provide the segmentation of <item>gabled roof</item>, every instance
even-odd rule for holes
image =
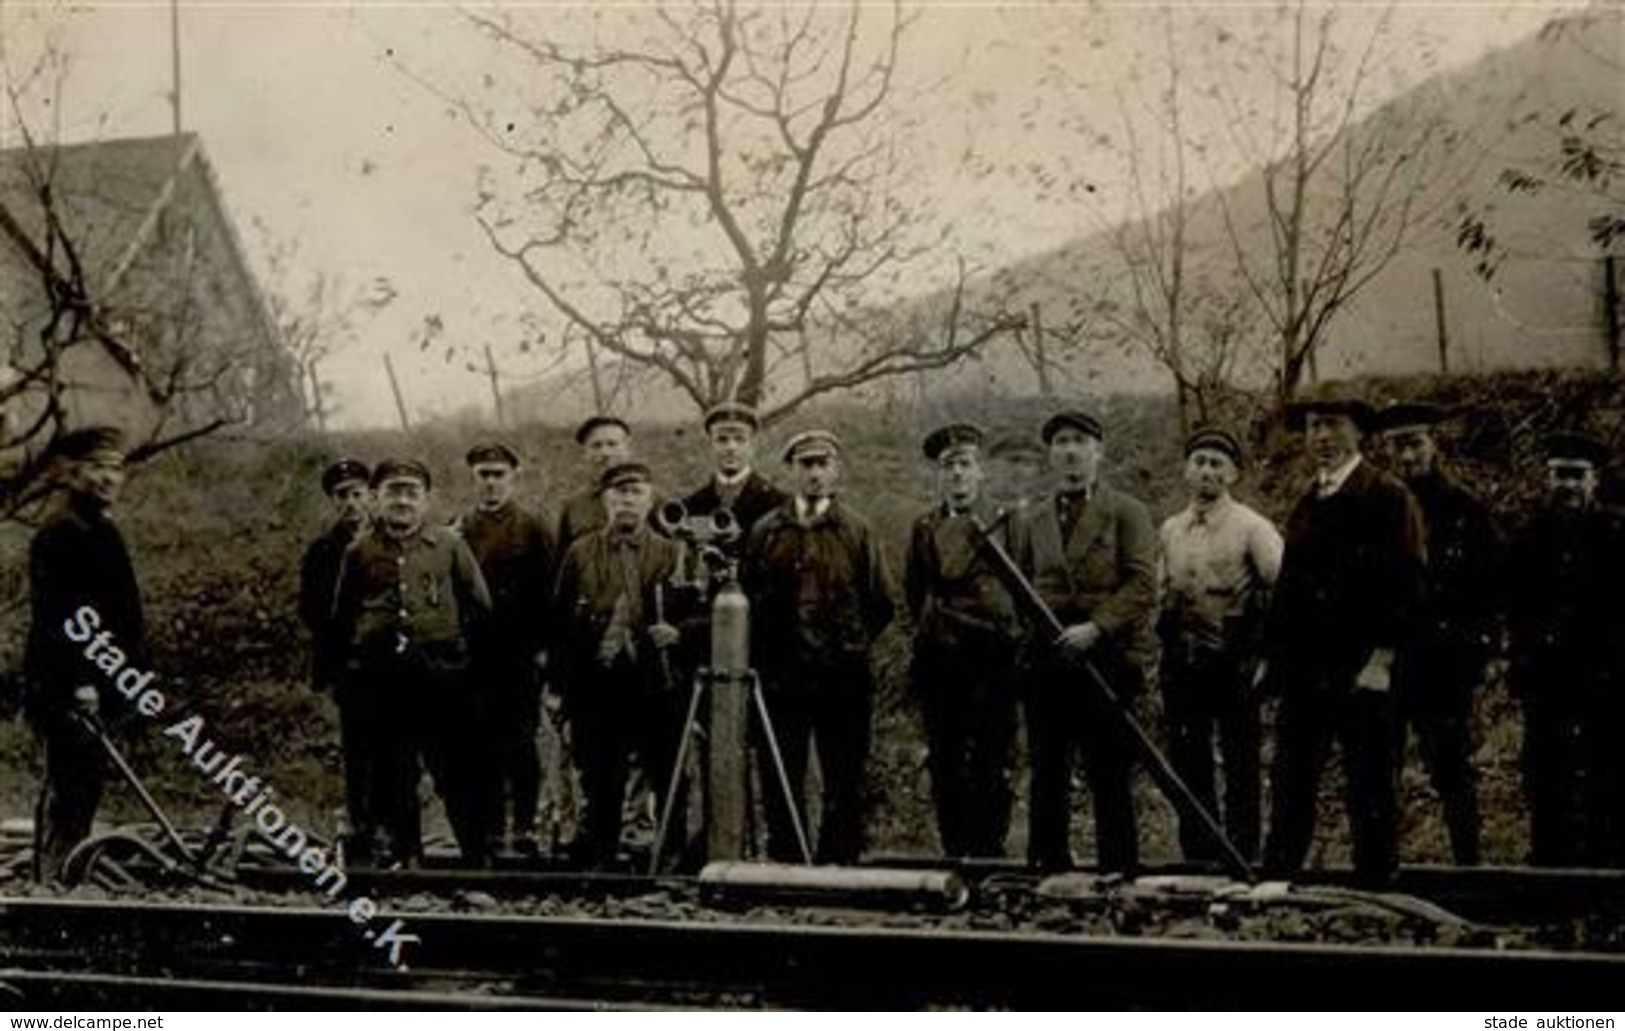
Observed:
[[[26,236],[37,245],[45,241],[44,214],[35,185],[42,175],[51,183],[53,205],[79,255],[93,303],[108,297],[154,235],[160,216],[171,203],[184,176],[198,175],[209,212],[222,226],[233,268],[269,341],[275,338],[274,324],[243,253],[240,240],[221,200],[217,183],[195,133],[63,145],[0,149],[0,197]],[[123,346],[103,336],[103,342],[128,366],[135,356],[115,353]],[[0,240],[17,251],[16,240]]]

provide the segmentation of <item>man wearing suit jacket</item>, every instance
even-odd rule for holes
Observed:
[[[740,537],[725,549],[735,558],[741,553],[745,536],[758,519],[787,502],[789,497],[753,468],[755,441],[760,422],[753,408],[737,402],[724,402],[710,409],[704,417],[704,428],[711,444],[714,467],[712,478],[684,499],[683,504],[690,516],[708,516],[723,509],[731,512],[740,529]]]
[[[1397,865],[1397,713],[1390,681],[1394,655],[1408,640],[1422,596],[1425,559],[1423,522],[1418,504],[1402,483],[1361,458],[1361,438],[1372,422],[1373,410],[1359,399],[1328,398],[1294,405],[1288,417],[1303,430],[1317,469],[1313,482],[1295,506],[1286,525],[1284,558],[1266,629],[1265,667],[1260,676],[1282,699],[1272,777],[1272,817],[1265,848],[1265,869],[1282,876],[1301,868],[1312,840],[1319,783],[1333,738],[1339,740],[1346,773],[1346,801],[1351,825],[1356,876],[1377,886],[1390,879]]]
[[[1145,505],[1099,481],[1103,429],[1094,415],[1068,410],[1048,419],[1041,432],[1058,485],[1055,494],[1031,505],[1011,536],[1015,559],[1067,630],[1034,656],[1027,719],[1032,768],[1029,861],[1042,870],[1069,868],[1071,753],[1080,745],[1095,809],[1098,861],[1102,870],[1128,872],[1139,862],[1132,788],[1132,745],[1118,713],[1088,679],[1081,663],[1091,663],[1121,700],[1129,700],[1143,691],[1145,666],[1151,653],[1151,617],[1155,602],[1156,533]]]

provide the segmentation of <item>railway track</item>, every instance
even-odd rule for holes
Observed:
[[[926,932],[901,928],[403,913],[420,939],[405,970],[390,967],[359,937],[342,910],[192,905],[64,899],[0,899],[0,983],[16,1005],[32,1009],[124,990],[157,1006],[204,1000],[233,1008],[387,1005],[566,1008],[645,1005],[745,1008],[1242,1008],[1612,1008],[1625,981],[1625,955],[1093,937],[1042,933]]]

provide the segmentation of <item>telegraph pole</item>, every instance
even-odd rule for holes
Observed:
[[[386,352],[384,356],[384,364],[395,402],[402,430],[410,430],[410,424],[404,399],[390,355]]]

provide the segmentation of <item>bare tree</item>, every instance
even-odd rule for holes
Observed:
[[[7,334],[0,380],[0,519],[13,519],[50,489],[47,474],[51,443],[72,426],[69,399],[77,385],[74,367],[85,353],[100,350],[117,370],[126,409],[144,429],[129,457],[137,463],[169,449],[254,419],[254,406],[276,401],[285,369],[271,356],[195,346],[207,313],[201,297],[202,260],[184,218],[169,226],[177,240],[148,263],[132,251],[121,262],[126,282],[139,278],[142,284],[113,303],[88,265],[85,237],[99,230],[74,218],[71,187],[63,181],[63,148],[40,141],[25,116],[33,91],[50,91],[58,102],[68,58],[51,42],[20,72],[9,63],[14,53],[0,54],[9,124],[22,145],[6,152],[0,173],[0,244],[25,273],[3,299]]]
[[[1444,168],[1459,143],[1455,132],[1428,97],[1416,95],[1371,109],[1374,94],[1382,87],[1382,59],[1386,49],[1401,45],[1391,33],[1391,10],[1384,11],[1351,49],[1338,44],[1346,17],[1336,6],[1311,6],[1301,0],[1288,9],[1284,55],[1217,25],[1211,32],[1220,68],[1236,63],[1268,67],[1273,86],[1268,117],[1242,100],[1245,93],[1222,81],[1214,95],[1227,111],[1226,125],[1236,150],[1261,166],[1258,197],[1220,189],[1225,230],[1238,270],[1276,340],[1274,370],[1280,403],[1294,396],[1336,316],[1395,258],[1413,231],[1448,193],[1452,177]]]
[[[1021,320],[999,311],[977,319],[964,310],[963,276],[946,293],[949,320],[885,318],[883,306],[903,292],[929,293],[924,270],[941,252],[943,233],[931,234],[921,200],[910,196],[895,134],[906,128],[891,108],[899,61],[911,20],[896,5],[883,9],[852,3],[840,12],[813,4],[742,10],[731,0],[640,13],[616,12],[611,45],[590,38],[575,45],[552,11],[546,31],[529,31],[511,13],[467,17],[502,53],[522,59],[523,79],[484,75],[485,88],[501,98],[482,105],[411,73],[455,108],[505,157],[517,188],[504,194],[498,170],[483,177],[475,210],[492,246],[514,264],[557,316],[596,349],[629,365],[656,369],[702,408],[728,397],[759,404],[770,422],[815,397],[887,377],[946,367],[974,355]],[[784,390],[769,373],[781,361],[811,372]],[[840,327],[839,344],[808,353],[802,344],[830,327]],[[529,91],[522,118],[508,98],[514,88]]]

